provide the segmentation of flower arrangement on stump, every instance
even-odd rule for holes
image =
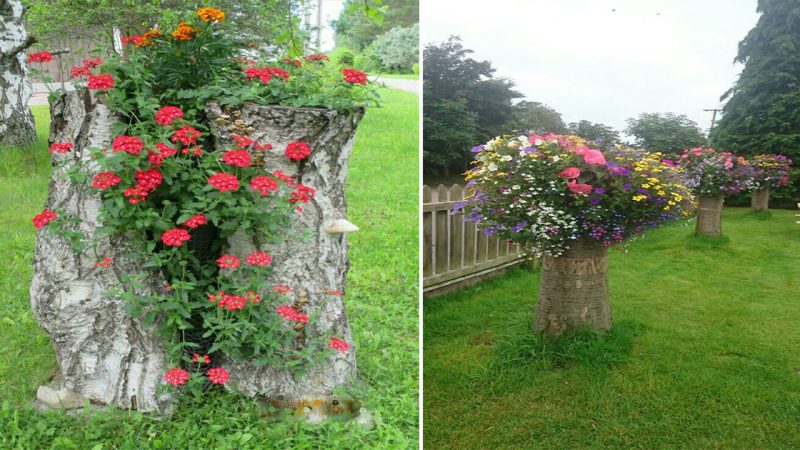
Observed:
[[[788,158],[782,155],[776,154],[760,154],[751,158],[750,162],[752,178],[749,180],[748,187],[752,191],[751,204],[751,210],[754,212],[760,212],[767,211],[769,207],[769,198],[770,188],[781,188],[787,186],[789,182],[789,177],[788,173],[791,167],[792,161]]]
[[[685,218],[693,212],[693,196],[685,183],[681,169],[661,159],[661,154],[620,147],[610,150],[590,148],[585,140],[574,136],[532,134],[528,136],[494,138],[485,145],[472,148],[476,154],[474,164],[467,177],[472,192],[465,200],[455,205],[454,212],[463,209],[467,220],[472,221],[488,235],[493,234],[525,245],[529,252],[542,258],[542,281],[534,324],[535,329],[552,338],[566,331],[585,328],[601,331],[611,328],[611,313],[607,287],[607,248],[640,235],[647,229]]]
[[[722,228],[721,224],[722,210],[725,195],[738,193],[747,189],[751,175],[751,169],[747,160],[742,157],[738,157],[729,152],[718,152],[714,149],[709,147],[700,147],[684,150],[679,160],[680,166],[684,168],[688,176],[688,184],[698,198],[697,217],[695,236],[716,237],[722,236]]]

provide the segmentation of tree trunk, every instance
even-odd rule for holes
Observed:
[[[266,172],[281,170],[295,177],[297,181],[317,190],[312,202],[302,205],[302,212],[292,222],[292,233],[296,236],[312,231],[311,240],[289,239],[278,245],[259,245],[241,229],[229,241],[230,253],[242,257],[257,249],[269,252],[273,257],[273,269],[269,281],[271,285],[285,284],[294,290],[295,301],[307,301],[305,311],[318,318],[303,329],[306,336],[332,335],[345,340],[352,346],[346,354],[339,353],[309,370],[304,376],[295,379],[289,371],[269,366],[256,367],[249,361],[239,361],[228,358],[224,365],[231,368],[230,388],[252,396],[260,395],[275,405],[300,408],[304,405],[321,404],[327,411],[335,411],[338,401],[332,397],[334,388],[352,386],[356,379],[356,361],[355,352],[342,298],[325,292],[332,290],[343,291],[348,267],[346,235],[330,228],[336,222],[347,218],[344,190],[349,158],[357,126],[363,115],[363,110],[340,112],[325,109],[248,105],[224,110],[212,102],[205,109],[217,150],[233,147],[232,134],[246,134],[258,142],[270,143],[274,148],[264,156],[263,167]],[[311,155],[299,165],[286,158],[283,153],[288,143],[302,140],[311,146]]]
[[[608,267],[607,250],[594,240],[587,238],[570,241],[570,247],[562,256],[556,257],[546,256],[542,258],[542,278],[533,328],[551,338],[555,338],[567,331],[586,329],[605,331],[611,328],[611,312],[607,284],[607,271]]]
[[[695,236],[718,237],[722,235],[721,219],[722,217],[722,208],[724,201],[724,196],[709,197],[700,195],[698,199],[697,218]]]
[[[751,201],[751,212],[760,212],[767,211],[769,207],[769,186],[753,191]]]
[[[165,348],[154,327],[147,327],[126,312],[126,302],[120,298],[108,297],[104,293],[122,286],[121,275],[146,272],[122,255],[132,250],[122,241],[103,240],[98,244],[97,257],[91,252],[79,253],[73,250],[67,240],[43,230],[37,234],[33,265],[34,273],[30,288],[32,308],[39,323],[48,333],[55,348],[59,369],[52,388],[97,404],[109,404],[146,411],[168,411],[171,397],[156,395],[156,387],[161,383],[164,372]],[[51,127],[50,142],[73,142],[76,149],[66,154],[53,153],[54,163],[69,160],[83,160],[82,171],[87,174],[87,184],[100,168],[91,162],[87,149],[91,147],[109,147],[112,140],[111,127],[115,120],[109,110],[92,93],[85,91],[66,93],[51,106]],[[90,237],[99,226],[98,213],[101,206],[100,198],[82,185],[62,176],[66,168],[59,168],[52,174],[46,209],[69,211],[82,220],[78,230]],[[165,280],[152,275],[139,293],[148,296],[164,288]],[[108,269],[95,268],[96,261],[105,257],[114,257],[114,265]],[[59,408],[46,398],[49,389],[42,387],[39,393],[39,401],[52,408]]]
[[[34,39],[26,34],[23,21],[24,9],[20,0],[0,0],[0,59],[0,147],[7,146],[13,147],[25,145],[35,142],[37,138],[32,114],[28,105],[28,101],[32,93],[32,87],[27,75],[26,57],[24,51],[33,44]]]

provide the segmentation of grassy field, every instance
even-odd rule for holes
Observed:
[[[538,273],[521,270],[461,292],[424,302],[424,443],[426,448],[534,448],[565,449],[588,448],[697,449],[704,448],[779,449],[800,448],[800,228],[791,211],[774,211],[760,216],[743,209],[729,208],[724,211],[723,227],[727,240],[701,240],[691,237],[691,229],[677,226],[653,231],[643,240],[632,243],[627,253],[611,250],[609,280],[615,329],[605,337],[585,333],[554,343],[545,343],[530,331],[538,287]]]
[[[350,260],[346,305],[358,352],[359,372],[367,387],[365,406],[372,412],[377,427],[369,431],[334,420],[321,425],[310,425],[286,416],[275,419],[262,417],[263,411],[249,400],[222,394],[211,395],[199,405],[187,400],[168,421],[134,412],[112,411],[81,418],[36,413],[28,404],[34,397],[37,386],[47,382],[58,369],[48,337],[36,323],[29,306],[28,292],[35,233],[30,219],[42,209],[47,191],[49,163],[46,140],[49,119],[46,107],[34,107],[40,141],[34,152],[0,151],[0,253],[6,256],[0,277],[0,448],[117,449],[159,448],[170,449],[355,448],[416,448],[418,444],[418,373],[417,256],[418,98],[413,94],[383,90],[384,107],[369,110],[357,134],[347,186],[349,217],[362,230],[350,235]]]

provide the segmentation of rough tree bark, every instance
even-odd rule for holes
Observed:
[[[546,256],[542,258],[542,278],[533,327],[550,338],[555,338],[567,331],[585,329],[605,331],[611,328],[611,312],[607,284],[607,271],[608,267],[607,250],[594,240],[585,238],[570,242],[570,247],[562,256],[556,257]]]
[[[41,231],[37,235],[33,265],[34,273],[30,288],[31,302],[37,320],[50,336],[58,359],[59,372],[51,386],[39,387],[38,400],[44,407],[81,407],[84,399],[96,404],[109,404],[146,411],[166,412],[171,405],[170,396],[155,394],[164,374],[165,348],[155,329],[126,313],[124,300],[105,296],[106,291],[121,287],[120,275],[145,272],[123,255],[132,250],[122,241],[101,240],[96,251],[99,257],[113,257],[115,263],[109,270],[95,267],[97,259],[92,252],[78,253],[73,250],[68,241],[51,233]],[[89,157],[87,149],[91,147],[109,147],[112,139],[111,129],[114,119],[110,111],[89,91],[66,93],[51,106],[51,142],[72,142],[75,146],[74,152],[53,155],[54,161],[81,160],[89,183],[99,168]],[[100,225],[97,219],[101,199],[81,185],[62,177],[65,168],[59,168],[52,175],[46,209],[69,211],[82,220],[79,230],[90,237]],[[148,279],[140,294],[149,295],[164,287],[165,281],[154,276]]]
[[[34,38],[27,35],[23,21],[23,17],[25,10],[20,0],[0,0],[0,146],[18,146],[30,144],[36,140],[33,116],[27,103],[32,93],[32,87],[27,75],[26,57],[24,51],[34,43]]]
[[[722,208],[724,201],[724,196],[711,197],[707,196],[698,196],[697,219],[695,232],[695,236],[718,237],[722,235],[721,219],[722,217]]]
[[[769,185],[767,187],[755,190],[752,194],[751,201],[751,212],[760,212],[767,211],[769,207],[769,192],[770,194]]]
[[[273,269],[269,282],[273,285],[284,284],[293,288],[298,302],[307,302],[304,307],[309,314],[319,318],[306,326],[305,336],[330,335],[340,337],[352,345],[347,354],[336,354],[297,379],[288,371],[269,366],[256,367],[248,361],[227,360],[225,365],[231,369],[230,388],[252,396],[258,395],[279,406],[298,408],[316,405],[328,411],[335,411],[343,406],[339,400],[332,397],[334,388],[350,386],[356,381],[356,356],[342,298],[326,293],[326,289],[343,291],[348,267],[346,235],[333,229],[347,217],[344,190],[349,158],[357,125],[363,116],[363,110],[348,113],[323,109],[249,105],[224,110],[212,102],[205,109],[218,151],[232,147],[231,134],[245,134],[259,142],[272,143],[274,150],[264,156],[263,169],[269,172],[281,170],[296,177],[297,181],[317,190],[313,201],[302,206],[302,212],[291,223],[295,235],[312,230],[312,238],[305,242],[296,238],[277,245],[259,246],[240,229],[229,241],[231,253],[242,257],[259,248],[273,255]],[[298,166],[282,154],[287,144],[295,141],[308,142],[312,150],[311,155]]]

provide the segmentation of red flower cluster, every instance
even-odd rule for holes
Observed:
[[[27,59],[27,63],[43,63],[52,62],[53,58],[52,54],[47,50],[39,52],[30,54]]]
[[[293,290],[289,287],[285,285],[277,285],[272,289],[276,292],[280,294],[287,294],[287,293],[292,291]]]
[[[264,267],[271,264],[272,260],[271,256],[265,252],[253,252],[245,260],[247,264],[254,266]]]
[[[137,137],[133,136],[117,136],[112,143],[112,151],[115,152],[125,151],[126,152],[138,156],[140,155],[143,148],[143,144],[141,140]]]
[[[247,136],[232,134],[231,136],[234,140],[237,147],[244,149],[253,144],[255,141],[251,139]]]
[[[308,61],[315,62],[326,61],[330,61],[330,59],[328,56],[320,54],[310,54],[312,55],[305,56],[304,59]]]
[[[144,37],[139,35],[131,35],[129,36],[122,36],[121,40],[123,46],[127,46],[127,45],[132,43],[137,47],[141,47],[147,44]]]
[[[285,82],[289,80],[290,74],[286,71],[282,69],[278,68],[270,68],[269,70],[273,76],[280,78]]]
[[[123,192],[124,197],[128,198],[129,203],[136,204],[145,200],[149,192],[138,186],[131,187],[127,189]]]
[[[208,183],[218,189],[222,192],[231,191],[236,191],[239,186],[239,181],[235,175],[224,173],[216,173],[209,178]]]
[[[293,177],[287,174],[281,170],[276,170],[271,174],[275,177],[285,182],[290,186],[294,186],[295,181]]]
[[[241,310],[246,306],[248,298],[241,296],[228,294],[220,290],[217,294],[208,294],[209,301],[212,303],[217,303],[218,307],[226,309],[230,311]]]
[[[183,369],[177,368],[173,368],[166,372],[164,378],[166,382],[171,384],[176,387],[185,384],[189,379],[189,373]]]
[[[225,269],[234,269],[240,267],[240,261],[238,257],[231,255],[224,255],[217,259],[217,263],[220,268]]]
[[[298,312],[293,306],[289,305],[281,305],[276,308],[276,312],[281,316],[290,321],[305,323],[308,323],[308,317],[306,314]]]
[[[294,204],[298,202],[307,203],[310,199],[314,197],[315,193],[314,189],[307,186],[300,184],[296,184],[296,190],[292,192],[288,203]]]
[[[257,77],[261,83],[268,83],[272,78],[274,76],[281,79],[285,82],[288,81],[289,73],[282,69],[269,67],[249,67],[244,70],[247,79],[251,80]]]
[[[250,303],[260,303],[261,301],[261,295],[252,291],[248,291],[246,298],[246,299],[250,301]]]
[[[50,210],[44,210],[43,212],[33,217],[33,224],[36,229],[40,229],[47,224],[58,217],[54,211]]]
[[[229,380],[230,376],[228,372],[223,368],[212,368],[207,371],[207,375],[211,383],[221,385],[225,383]]]
[[[202,149],[200,146],[195,146],[193,147],[188,147],[183,149],[181,153],[184,154],[189,154],[197,156],[201,156],[203,154]]]
[[[177,107],[173,106],[164,106],[158,110],[155,116],[155,120],[157,124],[164,126],[169,126],[174,120],[179,119],[183,117],[183,113],[181,109]]]
[[[151,168],[146,171],[135,171],[135,178],[138,183],[137,187],[148,192],[153,190],[157,188],[161,183],[163,179],[162,174],[159,169],[155,168]]]
[[[267,176],[257,176],[252,179],[250,183],[250,187],[254,190],[260,192],[261,195],[265,196],[278,189],[278,182],[275,180]]]
[[[122,179],[118,176],[111,172],[101,172],[96,175],[93,180],[92,187],[96,189],[104,190],[109,188],[115,186],[120,183]]]
[[[285,156],[290,159],[298,161],[310,155],[311,150],[308,144],[304,142],[292,142],[287,145],[285,152]]]
[[[287,57],[283,59],[283,62],[286,63],[294,64],[296,67],[300,68],[302,65],[301,61],[299,60],[292,59]]]
[[[225,152],[222,161],[227,164],[239,167],[248,167],[251,162],[251,157],[249,153],[245,150],[232,150]]]
[[[109,74],[101,74],[99,75],[89,75],[87,87],[92,90],[109,90],[115,86],[115,83],[112,76]]]
[[[335,349],[342,353],[346,353],[349,349],[349,344],[345,341],[341,339],[336,337],[332,337],[328,348]]]
[[[99,58],[93,58],[91,59],[84,59],[82,63],[83,63],[83,66],[87,67],[90,69],[97,67],[103,63],[103,59]]]
[[[207,220],[205,216],[201,214],[197,214],[186,220],[183,224],[185,226],[192,229],[196,228],[207,223]]]
[[[198,362],[206,364],[210,364],[211,360],[209,356],[207,354],[201,355],[197,353],[193,353],[193,358],[192,356],[191,362],[196,363]]]
[[[181,142],[184,146],[195,145],[197,142],[197,138],[201,137],[202,133],[191,126],[187,126],[182,128],[181,128],[175,132],[171,139],[172,142]]]
[[[92,73],[90,68],[86,66],[73,66],[69,71],[70,76],[73,78],[77,78],[91,75]]]
[[[352,84],[356,84],[367,85],[367,75],[364,73],[354,69],[343,69],[342,72],[345,81]]]
[[[62,154],[67,153],[70,149],[74,148],[74,144],[67,142],[58,142],[53,144],[52,144],[50,148],[50,152],[51,154],[55,152],[61,153]]]
[[[109,268],[113,262],[113,258],[109,257],[105,257],[100,261],[95,262],[95,267]]]
[[[168,246],[177,247],[181,246],[182,244],[190,239],[190,234],[186,230],[178,228],[174,228],[164,232],[161,237],[162,242]]]
[[[164,159],[173,155],[177,153],[177,149],[170,147],[163,143],[159,143],[155,146],[157,151],[148,150],[148,161],[152,164],[156,166],[161,166]]]

